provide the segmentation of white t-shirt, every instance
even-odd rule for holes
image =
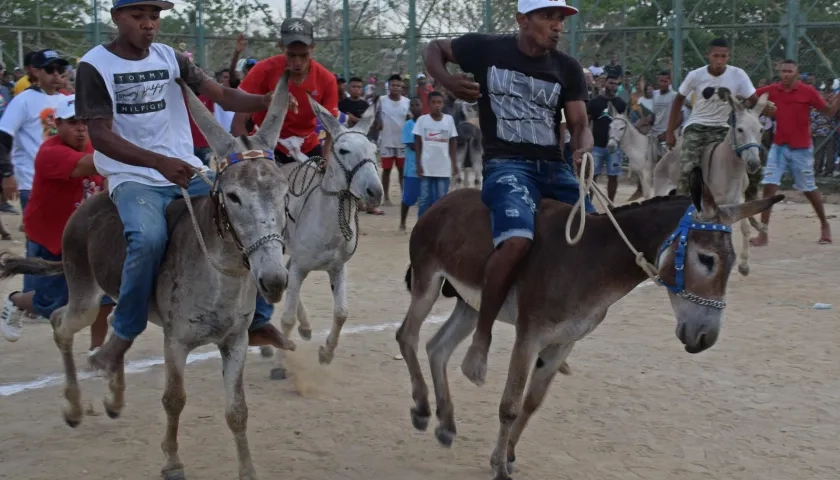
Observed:
[[[652,106],[652,111],[654,115],[654,123],[652,127],[651,132],[658,135],[666,132],[668,125],[671,109],[677,93],[669,89],[667,93],[662,94],[660,90],[655,90],[653,93]]]
[[[13,140],[12,152],[10,156],[19,190],[31,190],[34,176],[34,159],[43,141],[56,134],[55,111],[64,95],[57,93],[53,95],[48,95],[39,89],[28,88],[13,98],[6,108],[3,115],[0,119],[0,130],[11,136]]]
[[[215,120],[226,130],[224,131],[230,132],[233,118],[236,112],[234,111],[227,111],[222,108],[218,103],[214,103],[214,108],[213,112]]]
[[[208,170],[193,153],[193,144],[188,114],[181,88],[174,80],[182,74],[173,49],[167,45],[152,43],[148,57],[135,61],[123,59],[110,52],[102,45],[95,47],[85,54],[81,60],[93,66],[100,74],[113,100],[113,116],[112,130],[126,140],[143,148],[168,157],[178,158],[199,169]],[[169,186],[174,185],[155,169],[130,165],[108,157],[101,152],[95,150],[94,163],[98,172],[107,178],[110,193],[119,185],[127,180],[154,186]]]
[[[453,117],[447,114],[443,114],[443,118],[438,121],[433,119],[429,113],[419,117],[416,122],[412,134],[421,136],[422,142],[422,158],[420,159],[424,177],[442,177],[447,178],[452,176],[451,160],[449,153],[449,140],[458,136],[457,131]]]
[[[691,71],[679,87],[679,93],[685,97],[689,97],[694,92],[694,103],[691,116],[685,126],[695,124],[726,127],[731,113],[731,107],[715,95],[706,100],[702,95],[703,90],[710,87],[715,88],[724,87],[730,90],[732,94],[746,98],[752,96],[756,91],[745,71],[729,64],[720,76],[713,76],[708,71],[708,67],[704,67]]]
[[[410,102],[408,98],[402,97],[397,101],[392,100],[387,96],[381,96],[378,102],[378,106],[380,113],[383,127],[380,133],[380,147],[399,148],[405,148],[402,139],[402,130],[406,120],[409,109]]]
[[[597,66],[591,65],[593,66],[588,67],[588,69],[593,76],[593,77],[597,78],[598,77],[604,73],[604,68],[601,66]]]

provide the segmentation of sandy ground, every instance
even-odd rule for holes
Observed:
[[[517,479],[682,479],[798,479],[840,479],[837,432],[840,427],[840,370],[837,366],[840,248],[816,245],[817,223],[808,204],[783,203],[774,210],[770,247],[752,250],[752,275],[746,279],[733,272],[729,295],[730,305],[721,339],[713,349],[693,357],[684,352],[674,333],[675,321],[664,290],[651,286],[637,289],[613,307],[603,325],[577,346],[570,359],[574,376],[560,378],[518,447]],[[387,208],[385,217],[362,216],[365,235],[350,266],[350,318],[332,366],[317,365],[317,348],[331,322],[332,300],[325,274],[312,274],[303,290],[317,336],[309,344],[297,338],[296,379],[278,382],[268,380],[271,362],[252,354],[246,372],[250,443],[261,479],[490,479],[489,459],[497,429],[497,412],[512,336],[510,326],[497,325],[487,384],[479,389],[465,380],[458,369],[465,347],[457,351],[450,367],[459,434],[451,451],[438,446],[432,432],[414,432],[409,420],[410,384],[394,338],[395,323],[402,320],[409,299],[402,281],[407,261],[407,236],[396,232],[398,208]],[[59,380],[0,398],[0,478],[38,480],[102,478],[134,480],[158,478],[163,461],[160,447],[165,417],[160,402],[163,383],[162,366],[134,367],[140,372],[127,375],[127,406],[118,421],[102,415],[103,380],[94,378],[81,381],[85,398],[99,414],[87,417],[76,430],[65,425],[61,418],[62,392]],[[237,474],[236,451],[224,419],[220,361],[216,357],[187,366],[187,406],[182,416],[179,443],[189,479],[234,479]],[[47,324],[29,322],[19,343],[0,342],[0,392],[17,383],[61,374],[61,364]],[[151,325],[129,354],[132,361],[161,357],[161,330]],[[433,315],[447,314],[453,303],[441,300]],[[3,295],[20,286],[19,278],[2,284]],[[831,311],[810,309],[815,302],[836,303]],[[87,349],[88,331],[78,336],[77,350]],[[3,221],[16,231],[19,217],[3,215]],[[437,328],[427,321],[421,345]],[[22,253],[22,235],[16,232],[14,250]],[[618,198],[625,199],[631,191],[623,186]],[[829,214],[838,215],[840,206],[829,205]],[[840,226],[834,218],[835,235],[840,235]],[[76,356],[84,366],[83,351]]]

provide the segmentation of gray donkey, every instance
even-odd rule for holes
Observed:
[[[229,159],[230,165],[217,172],[210,196],[175,200],[166,211],[171,235],[150,304],[151,322],[163,326],[166,381],[162,401],[167,417],[166,433],[161,445],[166,461],[161,473],[166,480],[184,479],[184,466],[179,457],[177,435],[180,415],[185,405],[184,372],[188,352],[204,344],[217,344],[221,354],[226,401],[225,415],[236,444],[240,480],[257,480],[246,436],[248,410],[244,398],[243,373],[249,341],[248,328],[252,321],[257,291],[272,303],[280,300],[289,277],[282,261],[285,200],[289,186],[271,157],[289,105],[287,77],[278,83],[265,125],[255,136],[235,138],[219,125],[192,92],[181,83],[193,119],[219,157]],[[50,319],[56,343],[64,361],[66,379],[64,419],[72,427],[78,426],[84,416],[72,347],[75,333],[93,323],[101,297],[105,294],[117,299],[126,248],[121,220],[111,199],[103,192],[83,202],[67,223],[63,237],[63,262],[11,257],[5,254],[0,263],[0,279],[19,274],[54,275],[65,273],[69,290],[69,304],[55,311]],[[125,388],[124,365],[109,374],[110,395],[103,402],[110,418],[117,418],[123,409]],[[294,349],[294,344],[279,337],[272,342],[279,348]]]
[[[311,339],[311,326],[303,303],[300,299],[301,287],[310,272],[324,271],[328,272],[334,303],[333,325],[324,345],[319,348],[319,360],[323,365],[331,362],[344,324],[348,316],[346,263],[352,258],[358,244],[358,202],[369,208],[377,207],[381,202],[384,190],[376,169],[376,145],[369,140],[367,135],[375,117],[373,107],[369,107],[359,122],[352,128],[346,128],[329,112],[310,98],[312,109],[333,140],[332,150],[323,171],[316,165],[323,159],[315,158],[303,163],[290,163],[281,168],[283,177],[288,180],[290,187],[287,210],[287,249],[290,259],[287,265],[289,276],[287,291],[281,322],[284,334],[287,338],[298,320],[298,332],[305,341]],[[284,353],[279,351],[270,378],[279,380],[288,377]],[[273,353],[270,346],[262,347],[262,355],[269,358]]]
[[[495,480],[511,480],[510,471],[515,458],[515,448],[527,424],[542,403],[556,372],[570,373],[565,361],[575,344],[599,326],[610,307],[651,275],[667,289],[677,323],[676,334],[688,353],[698,353],[714,345],[721,329],[728,281],[735,258],[728,227],[743,218],[757,214],[784,198],[780,195],[740,204],[718,205],[709,190],[701,182],[698,168],[692,187],[692,196],[666,196],[612,209],[619,231],[605,214],[588,214],[585,231],[579,244],[570,247],[565,240],[565,227],[573,207],[551,200],[541,201],[534,240],[498,318],[516,327],[504,391],[499,408],[500,429],[491,459]],[[450,446],[457,432],[447,374],[447,363],[454,350],[476,328],[485,262],[492,250],[490,217],[478,191],[464,188],[443,197],[418,221],[411,234],[409,246],[410,266],[405,278],[412,296],[410,305],[396,338],[410,374],[414,404],[410,411],[412,424],[419,430],[426,430],[431,412],[426,384],[417,353],[421,326],[441,294],[459,299],[450,317],[426,345],[434,387],[439,425],[434,432],[441,445]],[[635,255],[625,242],[634,245],[641,255]]]
[[[749,183],[748,174],[754,174],[761,166],[760,153],[763,125],[759,117],[767,104],[768,94],[761,95],[754,107],[749,109],[733,98],[727,89],[719,88],[715,92],[719,99],[730,104],[734,114],[734,120],[726,140],[706,148],[702,156],[701,163],[704,181],[708,186],[717,202],[731,204],[743,201],[745,192]],[[675,189],[680,175],[680,160],[678,151],[671,151],[663,157],[654,169],[654,194],[658,196],[667,195]],[[742,242],[738,272],[745,276],[749,274],[749,249],[750,225],[760,231],[767,228],[750,216],[740,223]]]

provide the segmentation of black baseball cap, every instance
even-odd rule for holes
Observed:
[[[162,10],[168,10],[174,8],[174,3],[166,0],[114,0],[112,10],[117,10],[124,7],[137,6],[151,6],[160,8]]]
[[[61,58],[59,54],[55,51],[50,49],[36,51],[31,60],[31,66],[35,68],[43,68],[49,65],[55,64],[61,66],[68,66],[69,62],[65,59]]]
[[[24,67],[27,67],[32,66],[33,59],[38,52],[36,51],[30,51],[25,54],[23,63]]]
[[[281,42],[284,46],[288,46],[294,43],[300,42],[308,46],[314,44],[314,30],[311,23],[301,18],[287,18],[281,25]]]

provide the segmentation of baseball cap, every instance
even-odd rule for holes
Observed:
[[[25,54],[23,63],[24,67],[28,67],[32,65],[32,61],[34,57],[38,52],[36,51],[30,51]]]
[[[112,10],[114,10],[130,6],[154,6],[159,8],[162,10],[168,10],[174,8],[174,2],[163,0],[114,0]]]
[[[314,35],[312,23],[300,18],[287,18],[281,25],[281,41],[284,46],[288,46],[293,43],[300,42],[308,46],[314,42]]]
[[[72,119],[75,115],[75,95],[62,96],[55,113],[55,118],[62,119]]]
[[[248,66],[253,66],[257,64],[258,63],[257,59],[253,58],[249,58],[245,61],[245,65]]]
[[[559,8],[565,16],[570,16],[578,13],[578,9],[566,4],[565,0],[518,0],[518,13],[526,14],[539,9],[548,8]]]
[[[36,51],[31,60],[31,66],[35,68],[42,68],[52,64],[57,64],[63,66],[68,66],[69,62],[65,59],[61,58],[59,54],[55,51],[50,49]]]

